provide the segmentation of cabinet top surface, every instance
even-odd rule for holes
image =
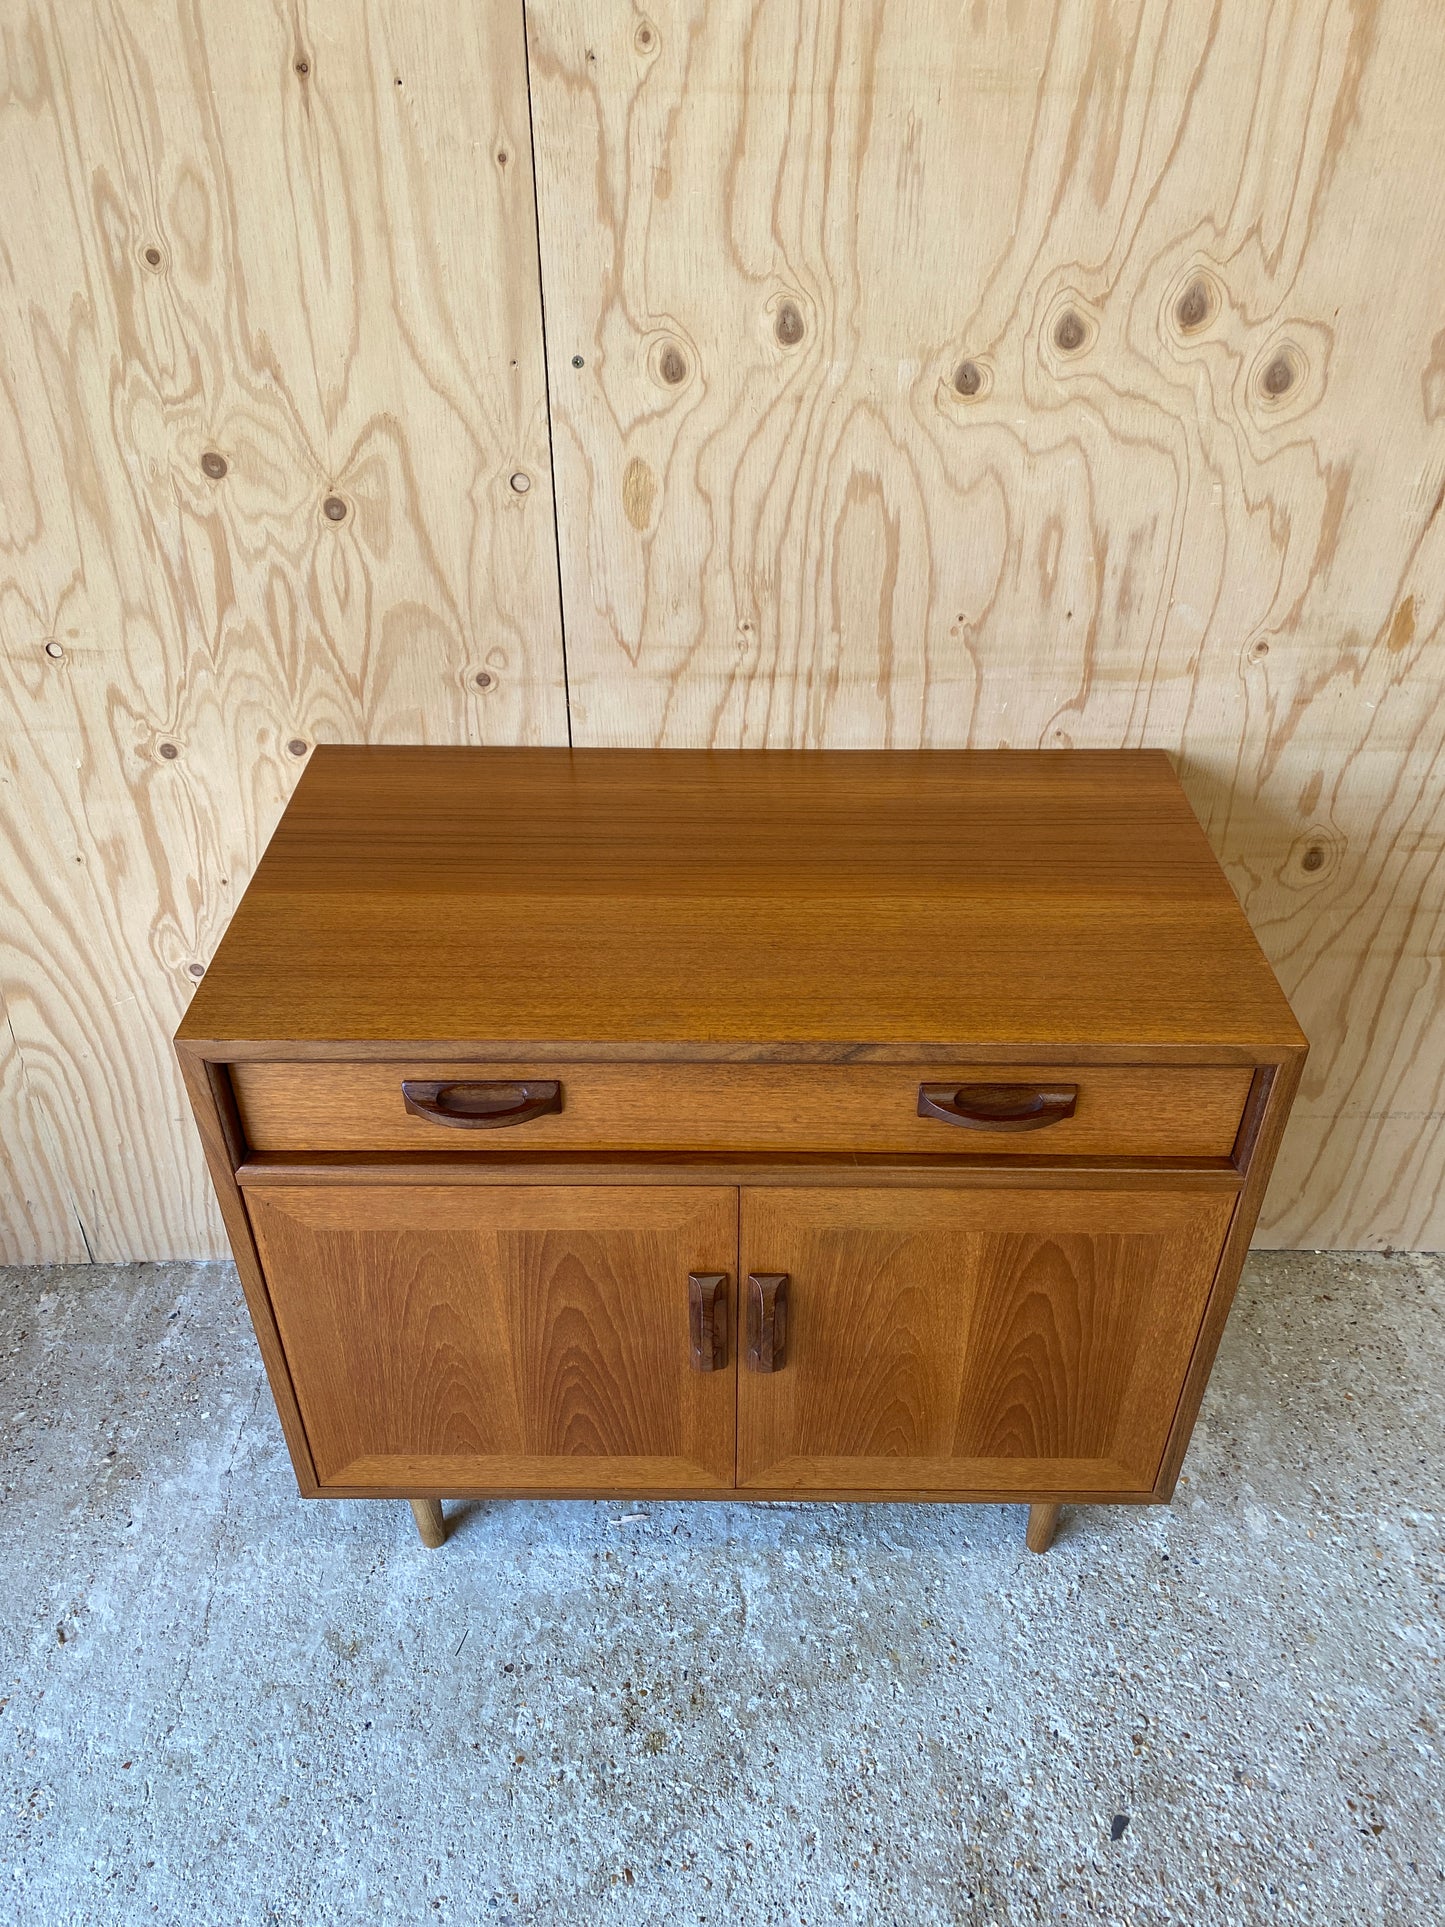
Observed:
[[[318,747],[180,1027],[184,1041],[594,1042],[601,1044],[1007,1044],[1030,1046],[1301,1048],[1304,1040],[1163,752],[810,752]]]

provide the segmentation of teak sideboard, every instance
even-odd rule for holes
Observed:
[[[483,1495],[999,1500],[1029,1503],[1028,1544],[1045,1549],[1064,1502],[1161,1503],[1172,1495],[1304,1058],[1306,1043],[1163,752],[733,752],[319,747],[180,1026],[179,1055],[302,1495],[408,1498],[427,1544],[441,1543],[443,1498]]]

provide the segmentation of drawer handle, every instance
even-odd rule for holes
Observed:
[[[747,1328],[747,1362],[749,1369],[759,1372],[777,1372],[786,1363],[787,1319],[789,1274],[753,1274],[748,1279]]]
[[[692,1368],[703,1373],[725,1369],[727,1362],[727,1274],[690,1273],[688,1277],[691,1354]]]
[[[551,1080],[446,1082],[403,1080],[401,1088],[406,1111],[434,1123],[462,1129],[493,1129],[518,1125],[563,1108],[561,1083]]]
[[[1004,1084],[963,1085],[926,1083],[919,1086],[918,1115],[977,1130],[1020,1132],[1041,1129],[1074,1115],[1077,1085],[1047,1087]]]

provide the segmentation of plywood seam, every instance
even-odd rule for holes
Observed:
[[[563,586],[560,525],[561,519],[557,490],[554,423],[551,390],[551,369],[547,328],[546,295],[539,207],[536,184],[536,144],[531,71],[531,54],[527,15],[527,0],[520,0],[524,72],[531,167],[531,189],[536,249],[536,261],[545,413],[547,430],[554,555],[557,585],[557,604],[568,748],[573,746],[573,727],[567,651],[567,611]]]

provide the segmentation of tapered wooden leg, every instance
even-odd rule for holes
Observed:
[[[446,1537],[446,1527],[441,1503],[434,1499],[414,1499],[409,1502],[422,1543],[429,1549],[437,1549],[444,1545]]]
[[[1029,1550],[1039,1555],[1048,1551],[1053,1541],[1062,1509],[1061,1504],[1035,1503],[1030,1505],[1026,1534],[1026,1543]]]

